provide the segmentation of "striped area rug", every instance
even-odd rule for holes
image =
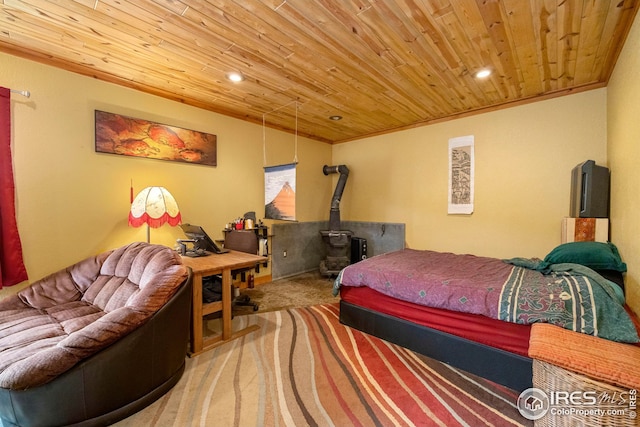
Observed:
[[[515,408],[518,393],[482,379],[469,375],[405,349],[341,325],[338,320],[339,310],[337,303],[236,317],[237,328],[256,323],[261,329],[189,360],[184,376],[171,391],[146,409],[116,424],[120,426],[417,426],[485,426],[531,425]]]

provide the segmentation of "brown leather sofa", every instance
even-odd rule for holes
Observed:
[[[176,253],[167,247],[138,242],[85,260],[36,282],[16,294],[0,301],[0,423],[3,427],[14,426],[109,425],[138,411],[159,398],[174,386],[183,373],[188,342],[191,301],[191,275]]]

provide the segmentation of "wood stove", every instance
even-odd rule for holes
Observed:
[[[320,264],[320,273],[326,276],[338,274],[342,269],[350,264],[350,248],[352,233],[350,230],[341,230],[340,210],[339,206],[344,188],[349,174],[349,170],[346,165],[329,166],[325,165],[322,172],[326,175],[336,173],[340,174],[332,199],[331,204],[329,224],[329,230],[321,230],[320,233],[327,250],[327,257]]]

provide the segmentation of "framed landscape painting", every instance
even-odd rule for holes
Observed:
[[[201,132],[157,123],[146,120],[133,118],[117,114],[95,110],[95,152],[182,162],[213,166],[217,166],[217,139],[216,135]]]
[[[274,219],[296,221],[296,163],[265,167],[265,218],[270,219]]]

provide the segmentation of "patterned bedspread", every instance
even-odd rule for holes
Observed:
[[[349,266],[342,270],[335,281],[334,289],[337,293],[340,286],[367,286],[377,291],[395,298],[426,306],[482,315],[495,319],[524,324],[547,322],[572,330],[616,341],[627,342],[640,342],[632,321],[622,305],[616,298],[607,281],[594,279],[595,273],[587,275],[564,271],[547,274],[493,258],[428,251],[406,249],[373,257]]]

